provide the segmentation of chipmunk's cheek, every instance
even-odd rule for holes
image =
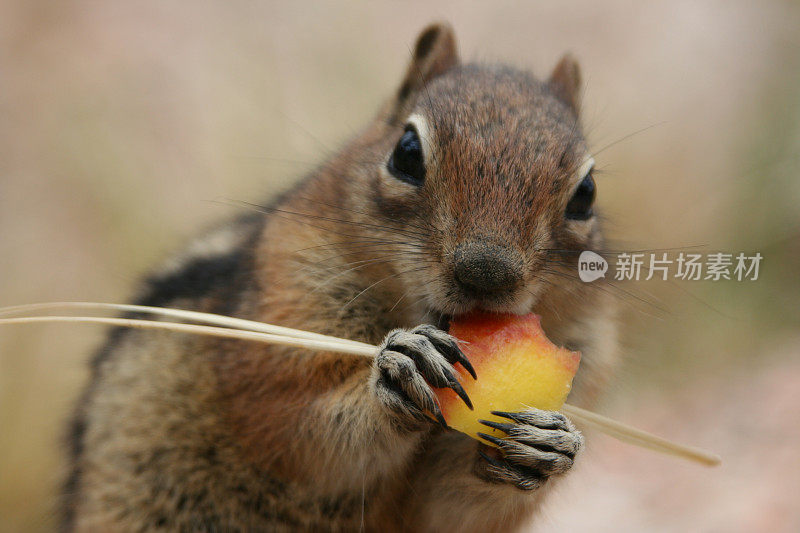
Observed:
[[[530,282],[520,292],[514,305],[509,310],[511,313],[520,315],[530,313],[535,306],[539,303],[540,299],[546,288],[545,284],[538,282]]]
[[[576,220],[567,220],[565,226],[570,237],[581,243],[585,243],[588,248],[593,244],[593,237],[597,234],[598,224],[596,216],[594,216],[586,221]]]
[[[412,185],[394,178],[385,167],[385,165],[381,165],[379,172],[379,176],[376,182],[376,184],[383,196],[406,196],[418,188]]]
[[[371,183],[371,198],[379,212],[396,220],[401,220],[418,211],[419,193],[419,188],[399,180],[390,175],[386,168],[381,167]]]

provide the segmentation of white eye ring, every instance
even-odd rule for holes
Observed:
[[[590,155],[586,160],[581,166],[578,171],[577,174],[578,183],[583,180],[586,176],[588,174],[592,171],[595,165],[595,161]]]
[[[433,145],[431,141],[431,132],[427,122],[423,116],[415,113],[409,116],[407,120],[407,124],[413,126],[416,131],[422,145],[423,160],[427,168],[433,159]]]

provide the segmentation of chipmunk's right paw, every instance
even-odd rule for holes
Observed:
[[[430,413],[446,428],[446,423],[443,417],[435,395],[431,387],[450,388],[472,409],[471,402],[457,378],[457,374],[452,365],[458,362],[475,378],[474,369],[458,346],[455,339],[443,331],[430,325],[421,325],[409,331],[398,329],[389,333],[379,349],[373,368],[373,385],[378,399],[392,412],[408,420],[421,421],[428,419],[425,413]]]

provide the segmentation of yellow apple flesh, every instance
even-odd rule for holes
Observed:
[[[501,314],[475,313],[451,321],[450,334],[460,340],[459,345],[472,364],[477,374],[477,381],[462,368],[457,366],[460,381],[475,408],[471,411],[451,389],[435,389],[443,416],[450,427],[478,439],[477,432],[492,434],[494,430],[479,423],[479,419],[505,422],[509,420],[492,415],[490,411],[519,412],[532,407],[545,410],[559,410],[570,391],[573,378],[578,368],[581,353],[557,347],[546,337],[540,325],[540,316],[533,314],[523,316]]]

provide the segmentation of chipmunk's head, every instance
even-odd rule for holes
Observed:
[[[560,61],[547,81],[542,82],[525,72],[506,67],[459,64],[453,33],[446,25],[433,25],[419,36],[405,79],[381,118],[390,124],[371,183],[372,212],[388,225],[403,226],[402,240],[410,253],[401,255],[404,286],[417,289],[431,310],[450,315],[476,308],[515,313],[531,312],[547,292],[554,289],[581,292],[576,266],[579,252],[599,243],[599,231],[594,208],[595,184],[592,175],[593,161],[583,137],[578,118],[580,79],[577,64],[568,56]]]

